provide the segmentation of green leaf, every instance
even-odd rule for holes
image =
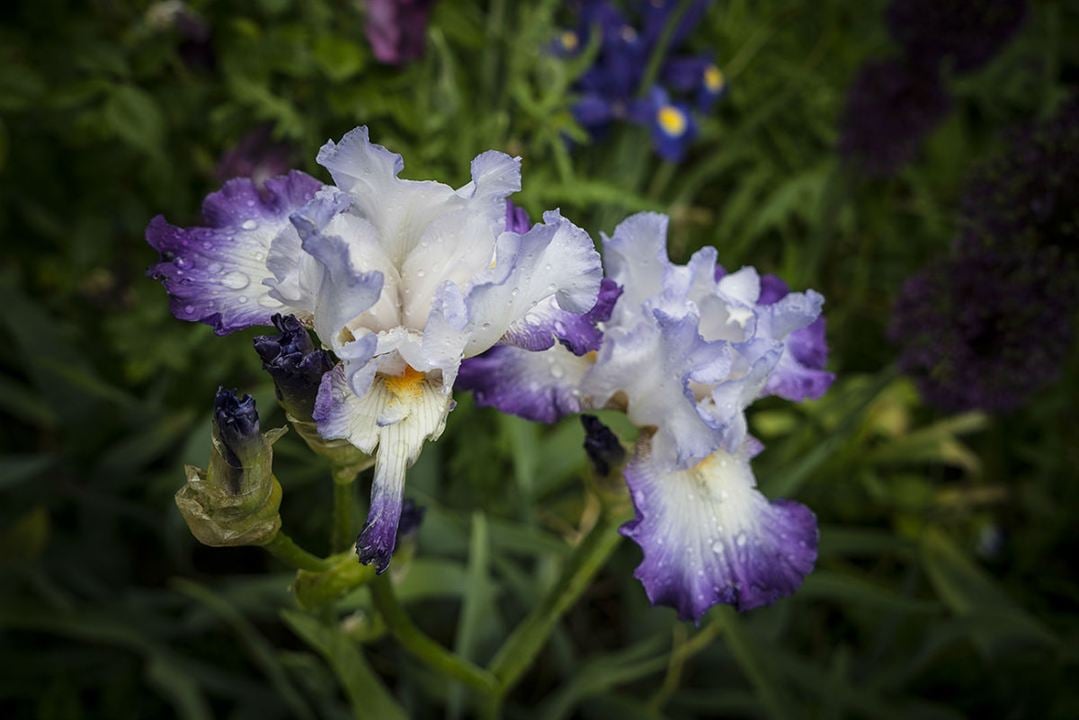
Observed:
[[[322,624],[315,618],[299,611],[283,610],[281,614],[284,621],[295,633],[325,658],[337,677],[351,705],[356,720],[407,720],[407,714],[393,698],[378,677],[370,667],[356,644],[339,630]]]
[[[722,624],[721,635],[746,677],[755,689],[759,700],[768,712],[768,717],[779,719],[798,717],[793,705],[767,653],[761,645],[745,631],[742,621],[731,607],[721,606],[711,611],[714,621]]]
[[[325,75],[334,82],[341,82],[357,74],[363,69],[364,61],[364,56],[359,46],[343,38],[331,35],[321,35],[314,41],[313,56],[316,63]]]
[[[229,625],[246,647],[254,662],[265,674],[281,698],[289,708],[292,716],[299,718],[314,718],[303,698],[292,684],[286,672],[280,663],[273,647],[237,609],[221,596],[195,583],[181,579],[174,579],[171,584],[179,591],[205,606],[222,621]]]
[[[114,86],[110,92],[103,110],[103,121],[113,134],[133,147],[155,157],[162,153],[165,135],[165,120],[160,108],[152,96],[140,88],[127,84]]]
[[[48,455],[12,455],[0,457],[0,491],[9,489],[19,484],[36,478],[56,462],[56,458]]]
[[[1029,643],[1055,647],[1060,643],[1045,627],[1015,604],[1007,594],[983,571],[973,562],[939,529],[929,528],[922,538],[922,559],[927,573],[940,598],[956,613],[971,623],[971,634],[979,649],[987,655],[995,655],[1019,643]]]
[[[472,520],[467,583],[460,613],[454,647],[455,654],[475,662],[482,633],[492,630],[491,616],[494,611],[491,584],[488,574],[490,543],[486,517],[480,511],[472,514]],[[455,719],[461,716],[463,698],[463,687],[458,684],[451,691],[448,716]]]
[[[820,597],[842,603],[872,607],[894,612],[919,614],[940,612],[943,608],[938,603],[906,597],[898,594],[887,587],[853,575],[826,570],[818,570],[807,577],[798,594],[800,598]]]
[[[549,698],[541,708],[539,716],[540,720],[562,720],[571,716],[574,708],[583,700],[591,696],[599,695],[616,686],[635,682],[649,676],[661,673],[667,666],[667,653],[663,648],[666,643],[666,632],[647,639],[619,652],[600,655],[590,659],[572,672],[569,682]]]

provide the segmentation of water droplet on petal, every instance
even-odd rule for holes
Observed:
[[[190,305],[186,305],[183,309],[185,314],[192,315],[195,311],[195,310],[194,306]]]
[[[736,536],[735,543],[740,547],[744,547],[747,542],[747,538],[745,533],[740,533]]]
[[[247,296],[239,296],[237,301],[241,304],[246,304],[249,300]]]
[[[226,287],[236,290],[242,289],[246,287],[250,284],[250,278],[243,273],[237,271],[233,271],[228,273],[222,278],[221,283]]]
[[[258,303],[260,305],[267,308],[278,308],[282,306],[282,303],[276,299],[268,295],[265,295],[259,298]]]
[[[257,228],[257,223],[253,220],[250,219],[243,222],[241,226],[242,229],[249,231],[253,230]]]
[[[552,364],[550,369],[551,373],[554,378],[559,379],[564,376],[565,372],[561,365],[556,364]]]
[[[719,554],[723,553],[723,546],[721,542],[717,540],[712,543],[711,548],[714,553]]]

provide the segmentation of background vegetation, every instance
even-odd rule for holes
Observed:
[[[1079,717],[1074,514],[1079,507],[1079,357],[1074,353],[1060,380],[1013,414],[945,416],[929,409],[895,368],[896,349],[885,339],[892,302],[904,278],[950,247],[959,197],[971,169],[1003,148],[1005,129],[1048,114],[1079,76],[1079,7],[1063,0],[1036,2],[1021,33],[994,62],[969,77],[946,80],[955,108],[910,164],[892,179],[866,180],[845,170],[834,148],[846,88],[862,62],[892,52],[879,1],[718,0],[689,43],[714,50],[730,86],[683,164],[665,164],[648,151],[647,131],[625,127],[596,144],[575,143],[569,87],[580,66],[548,54],[550,42],[567,20],[558,1],[444,0],[434,9],[425,58],[402,69],[376,64],[363,36],[361,8],[344,0],[191,2],[210,33],[199,39],[146,2],[6,2],[0,10],[0,419],[0,715],[6,718],[338,718],[371,716],[370,667],[412,717],[469,716],[465,695],[416,664],[373,624],[365,591],[318,616],[297,610],[287,589],[293,574],[257,549],[204,549],[191,537],[172,503],[185,463],[206,462],[212,392],[221,383],[255,393],[267,428],[284,423],[246,333],[224,339],[170,317],[163,289],[143,275],[154,256],[141,237],[148,218],[161,211],[178,224],[194,223],[202,195],[218,186],[218,160],[250,131],[265,126],[300,168],[324,178],[312,161],[319,144],[360,124],[407,159],[406,175],[463,183],[472,156],[491,147],[524,157],[522,204],[534,213],[555,205],[597,237],[631,211],[654,208],[673,215],[672,256],[681,261],[702,244],[715,244],[726,267],[750,264],[824,293],[836,386],[818,403],[759,405],[751,425],[768,446],[757,473],[767,494],[797,497],[815,510],[823,527],[819,567],[794,597],[742,617],[716,609],[696,628],[649,604],[632,574],[640,550],[626,542],[560,626],[531,674],[507,701],[507,718],[812,717]],[[588,510],[577,420],[546,428],[474,408],[464,396],[442,441],[428,447],[409,479],[409,493],[429,509],[401,594],[418,623],[439,641],[483,663],[556,576]],[[277,445],[285,528],[315,551],[326,547],[332,487],[326,471],[291,433]]]

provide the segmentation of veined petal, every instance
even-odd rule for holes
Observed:
[[[179,319],[202,322],[211,325],[219,335],[250,327],[270,324],[270,317],[284,308],[283,303],[270,295],[270,289],[262,283],[273,275],[266,265],[271,244],[280,236],[297,237],[288,220],[289,214],[307,202],[321,186],[317,180],[295,170],[286,176],[269,179],[262,194],[251,180],[238,178],[226,182],[221,190],[207,197],[202,208],[207,227],[182,228],[171,225],[161,216],[153,218],[146,231],[147,242],[162,255],[162,261],[151,267],[150,274],[162,282],[169,294],[173,313]]]
[[[344,439],[376,458],[371,503],[367,522],[356,543],[361,563],[374,563],[379,573],[386,571],[395,546],[402,503],[405,473],[418,457],[425,441],[437,439],[444,428],[446,417],[452,406],[452,398],[442,387],[425,375],[409,368],[400,376],[376,375],[367,393],[358,397],[347,383],[342,367],[338,367],[324,375],[313,415],[320,434],[326,440]]]
[[[541,302],[553,296],[561,309],[576,313],[586,312],[596,304],[602,273],[600,259],[587,233],[563,218],[556,211],[544,213],[543,223],[535,225],[526,234],[504,233],[499,237],[493,268],[479,278],[467,296],[470,321],[470,335],[465,350],[465,357],[477,355],[494,345],[513,325]]]
[[[750,449],[747,444],[733,453],[718,451],[691,468],[682,471],[656,460],[647,438],[641,440],[624,472],[637,516],[622,527],[622,533],[636,542],[645,554],[635,573],[652,603],[675,607],[680,618],[698,621],[713,604],[731,604],[741,611],[767,605],[796,591],[815,564],[819,534],[813,512],[799,503],[784,500],[770,501],[759,492],[749,462]]]
[[[671,266],[666,249],[666,240],[669,218],[662,214],[642,211],[622,221],[616,228],[612,237],[603,237],[604,260],[607,276],[624,288],[623,296],[614,314],[615,322],[624,322],[626,316],[639,315],[645,302],[663,292],[666,273]]]
[[[603,335],[597,324],[609,320],[622,289],[609,278],[603,278],[595,305],[588,312],[581,314],[569,312],[561,308],[554,297],[549,298],[536,306],[520,320],[513,324],[501,339],[500,343],[519,347],[525,350],[536,351],[548,349],[557,341],[578,356],[599,349]]]
[[[588,357],[581,357],[558,345],[543,351],[530,351],[507,345],[496,345],[484,354],[467,360],[462,365],[456,383],[457,388],[473,391],[478,406],[490,407],[537,422],[552,423],[564,416],[581,411],[580,383],[592,364]]]

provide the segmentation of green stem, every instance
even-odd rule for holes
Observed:
[[[612,517],[606,510],[597,523],[571,554],[557,583],[509,637],[490,664],[490,670],[501,683],[503,694],[509,691],[528,668],[545,645],[560,618],[577,600],[618,545],[621,538],[618,532],[621,517]]]
[[[267,551],[280,560],[296,569],[317,572],[328,569],[331,565],[327,560],[320,558],[303,549],[288,537],[283,531],[279,531],[272,540],[262,546]]]
[[[342,552],[348,549],[356,540],[353,523],[353,506],[355,489],[352,482],[339,482],[335,476],[334,482],[332,531],[331,538],[331,552]]]
[[[326,559],[328,567],[318,572],[299,571],[293,583],[292,589],[300,606],[306,609],[313,609],[325,606],[339,599],[358,587],[371,581],[375,575],[374,566],[360,564],[353,552],[345,552]]]
[[[651,54],[640,86],[639,97],[645,97],[655,82],[667,53],[668,46],[676,28],[694,0],[683,0],[669,17],[660,37]]]
[[[454,654],[430,638],[417,628],[398,601],[389,576],[384,574],[376,576],[370,585],[373,601],[390,631],[405,649],[438,673],[462,682],[487,696],[496,695],[499,691],[498,681],[493,674]]]

